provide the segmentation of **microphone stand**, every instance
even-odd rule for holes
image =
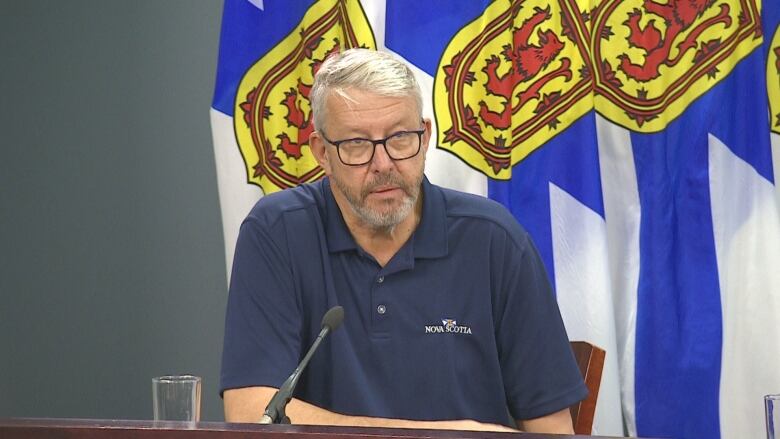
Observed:
[[[337,306],[330,309],[323,318],[321,331],[303,359],[298,366],[279,388],[266,407],[264,414],[260,422],[262,424],[290,424],[290,420],[285,411],[287,405],[291,399],[300,376],[302,372],[308,364],[312,356],[324,338],[333,330],[339,327],[343,320],[343,307]]]

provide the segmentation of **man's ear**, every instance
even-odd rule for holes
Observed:
[[[309,141],[310,148],[315,159],[319,165],[324,170],[326,175],[331,175],[331,168],[328,153],[327,155],[325,142],[321,135],[316,131],[314,131],[310,134]]]
[[[422,138],[422,145],[423,151],[427,153],[427,151],[432,134],[432,124],[430,118],[424,118],[423,121],[425,132]]]

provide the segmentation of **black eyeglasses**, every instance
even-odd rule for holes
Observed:
[[[328,139],[322,131],[321,133],[323,138],[329,143],[336,147],[339,158],[343,164],[350,166],[361,166],[369,163],[373,158],[376,149],[376,145],[383,145],[388,155],[391,159],[396,161],[408,159],[417,155],[420,152],[422,135],[425,133],[425,128],[421,130],[401,131],[392,134],[384,139],[374,140],[362,138],[353,138],[335,141]]]

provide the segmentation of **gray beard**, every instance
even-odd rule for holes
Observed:
[[[378,230],[382,230],[390,234],[394,231],[394,228],[410,215],[418,199],[422,180],[422,173],[419,179],[412,188],[408,188],[404,185],[399,185],[406,194],[403,198],[401,206],[388,212],[382,213],[368,207],[365,202],[366,197],[374,187],[386,184],[399,184],[398,179],[389,174],[384,174],[373,181],[372,184],[359,194],[355,194],[338,179],[331,178],[331,180],[345,197],[351,209],[362,222],[371,227]]]

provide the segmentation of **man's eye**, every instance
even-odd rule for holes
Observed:
[[[366,145],[368,143],[364,140],[360,139],[351,139],[353,140],[348,140],[343,142],[342,145],[343,147],[354,148],[358,148]]]
[[[392,136],[392,139],[397,141],[404,142],[411,140],[409,139],[414,139],[418,136],[417,135],[416,133],[406,132],[400,132],[402,133],[397,133]]]

